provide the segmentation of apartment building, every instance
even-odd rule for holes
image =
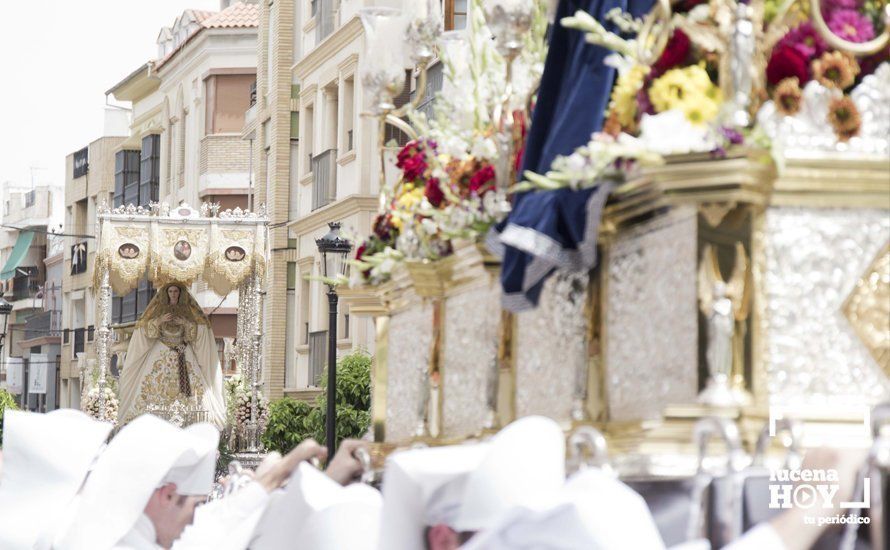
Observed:
[[[132,109],[129,137],[120,144],[116,153],[116,174],[120,176],[120,186],[116,180],[114,204],[147,204],[152,201],[198,206],[203,202],[219,203],[222,209],[249,206],[251,150],[248,142],[241,139],[245,116],[255,89],[257,58],[257,24],[258,8],[255,4],[222,0],[219,12],[186,10],[168,27],[161,29],[157,37],[157,57],[141,66],[106,92],[117,100],[129,103]],[[210,318],[221,351],[236,333],[237,293],[220,298],[199,281],[191,290]],[[137,293],[135,303],[127,306],[125,317],[136,319],[153,293],[145,282],[144,296]]]
[[[279,0],[261,2],[259,18],[257,104],[249,110],[243,136],[253,144],[258,200],[266,203],[272,220],[272,261],[270,265],[265,337],[266,388],[271,398],[287,395],[308,399],[316,395],[327,358],[328,305],[324,285],[305,277],[320,274],[320,261],[315,240],[328,231],[327,222],[341,221],[345,230],[364,235],[369,231],[378,206],[377,120],[361,116],[368,106],[360,82],[360,69],[366,54],[363,29],[358,16],[360,8],[380,5],[405,6],[409,0],[378,2],[370,0]],[[338,352],[359,348],[373,352],[375,335],[371,320],[351,318],[347,304],[340,304],[338,321]],[[467,0],[443,0],[445,25],[448,30],[466,26]],[[430,97],[441,84],[441,67],[433,67],[428,90]],[[406,137],[388,129],[388,138],[405,143]],[[409,100],[412,90],[410,78],[401,102]]]
[[[62,339],[59,384],[59,406],[79,408],[82,389],[89,372],[96,365],[95,339],[97,323],[97,306],[96,293],[93,287],[93,275],[97,245],[97,211],[103,204],[110,205],[121,195],[115,193],[117,187],[123,186],[127,165],[117,166],[119,148],[129,134],[129,110],[109,108],[105,111],[103,136],[67,156],[65,160],[65,246],[60,260],[62,295]],[[137,301],[141,301],[143,307],[152,290],[144,283],[139,289],[126,296],[113,296],[112,321],[117,324],[134,321]]]
[[[0,381],[19,396],[21,406],[34,409],[44,406],[46,393],[36,395],[28,385],[31,355],[40,356],[40,369],[46,368],[42,391],[50,390],[50,405],[55,404],[54,389],[46,387],[56,379],[58,348],[58,333],[52,331],[52,309],[58,306],[58,301],[46,311],[48,301],[47,284],[58,284],[59,279],[48,276],[47,256],[58,246],[50,233],[61,230],[63,195],[61,186],[34,182],[30,185],[22,185],[6,182],[0,185],[0,204],[2,211],[0,230],[0,279],[5,299],[14,306],[8,322],[5,342],[0,359]],[[7,368],[9,364],[21,365],[16,386],[12,388],[7,379]]]

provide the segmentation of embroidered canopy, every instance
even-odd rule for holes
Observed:
[[[150,208],[124,206],[111,210],[106,209],[99,214],[100,228],[96,276],[107,269],[111,286],[115,293],[122,295],[136,288],[140,278],[147,277],[156,287],[172,282],[188,285],[201,277],[217,295],[223,296],[235,289],[253,273],[262,276],[268,259],[267,246],[268,220],[264,212],[254,213],[238,209],[219,212],[218,207],[205,204],[198,210],[186,205],[171,208],[165,205],[152,204]]]

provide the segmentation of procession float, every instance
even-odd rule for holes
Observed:
[[[751,490],[749,481],[764,480],[765,465],[793,464],[798,450],[827,444],[865,446],[878,442],[890,385],[890,54],[890,9],[883,1],[660,1],[640,13],[557,13],[548,42],[564,56],[544,70],[546,17],[540,2],[473,1],[467,32],[437,36],[426,17],[435,7],[410,14],[371,9],[363,15],[369,45],[397,53],[368,62],[362,75],[374,116],[411,134],[412,141],[400,149],[379,141],[385,183],[372,232],[358,246],[349,282],[341,279],[339,293],[354,315],[373,316],[377,328],[372,407],[373,434],[378,458],[401,446],[452,444],[484,438],[517,417],[540,414],[563,423],[575,463],[607,464],[649,500],[668,545],[704,531],[719,545],[739,535],[769,502],[765,482]],[[421,85],[432,59],[444,64],[445,82],[430,111],[393,107],[393,92],[402,88],[402,66],[414,66]],[[538,167],[524,149],[545,150],[571,117],[600,117],[597,132]],[[572,97],[570,80],[592,78],[614,83],[603,97]],[[600,47],[595,63],[570,49],[579,40]],[[543,102],[548,89],[580,111],[571,113]],[[664,504],[688,510],[672,528]],[[535,125],[553,125],[543,147],[535,139]],[[735,485],[720,492],[717,480],[729,476]],[[742,495],[759,490],[760,502]]]
[[[370,7],[361,11],[368,51],[360,76],[379,124],[380,208],[371,233],[359,240],[349,277],[326,280],[355,315],[373,317],[376,328],[371,400],[372,480],[386,455],[400,446],[453,444],[484,439],[519,416],[545,415],[564,425],[573,468],[594,464],[609,467],[647,498],[668,545],[702,534],[721,545],[764,517],[765,465],[793,464],[798,450],[828,443],[867,446],[879,441],[890,388],[890,6],[879,0],[663,0],[599,15],[558,12],[549,28],[545,2],[530,0],[471,0],[467,30],[442,33],[438,0],[412,2],[409,11]],[[126,207],[100,213],[99,280],[101,318],[106,320],[110,293],[128,291],[144,275],[157,286],[203,279],[218,294],[239,291],[238,353],[246,414],[239,451],[260,453],[263,291],[268,222],[263,214],[153,205],[149,210]],[[98,331],[99,367],[97,409],[104,416],[111,333],[105,320]],[[444,81],[430,108],[422,108],[430,66],[443,66]],[[396,108],[394,97],[405,87],[406,67],[413,68],[417,92],[410,103]],[[575,128],[592,128],[570,149],[547,155]],[[412,137],[403,148],[385,143],[387,124]],[[174,415],[208,418],[210,407],[197,404]],[[578,96],[579,82],[602,87],[606,93]],[[870,464],[879,476],[886,465],[879,456]]]

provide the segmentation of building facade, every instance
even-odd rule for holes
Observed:
[[[0,359],[0,381],[18,396],[21,406],[34,410],[47,410],[55,407],[55,382],[58,371],[58,330],[53,325],[58,315],[52,311],[59,306],[58,301],[50,305],[50,297],[57,297],[56,291],[48,292],[48,283],[52,286],[60,283],[52,263],[47,264],[45,260],[58,252],[59,241],[51,234],[61,230],[63,218],[62,212],[63,194],[61,186],[37,182],[24,186],[6,182],[0,188],[0,204],[2,208],[2,225],[0,229],[0,279],[5,299],[14,306],[8,322],[4,345]],[[28,386],[32,353],[42,381],[34,384],[41,393],[33,393],[34,387]],[[9,365],[16,365],[17,375],[9,376]]]
[[[65,218],[66,236],[61,265],[62,273],[62,338],[60,372],[60,406],[79,408],[84,384],[96,364],[95,339],[97,323],[97,302],[93,281],[97,242],[97,211],[103,204],[110,205],[114,202],[116,184],[125,166],[117,167],[118,152],[129,131],[129,110],[109,108],[105,114],[105,135],[66,157],[65,174]],[[119,323],[133,320],[138,299],[144,303],[151,289],[144,287],[128,296],[113,296],[113,321]]]
[[[130,103],[132,110],[129,137],[120,144],[116,153],[117,180],[114,194],[114,204],[148,205],[150,201],[199,206],[203,202],[219,203],[222,209],[249,207],[251,151],[249,144],[240,137],[256,81],[258,8],[255,4],[223,1],[219,12],[186,10],[168,27],[162,28],[157,38],[157,58],[146,63],[106,92],[117,100]],[[205,283],[199,281],[190,289],[210,317],[222,358],[225,347],[231,345],[236,332],[237,292],[221,298],[208,289]],[[126,317],[136,319],[153,292],[145,282],[145,296],[128,309]]]
[[[367,235],[378,209],[379,173],[376,120],[362,115],[368,107],[360,82],[360,69],[365,58],[364,32],[358,16],[360,8],[382,4],[366,0],[278,0],[261,3],[259,19],[257,103],[249,112],[244,137],[253,142],[258,200],[266,203],[274,226],[264,347],[266,387],[271,398],[288,395],[309,400],[320,391],[319,382],[327,360],[328,303],[324,284],[306,278],[320,274],[320,261],[315,240],[327,232],[327,222],[339,221],[350,234]],[[341,303],[338,314],[338,353],[360,348],[373,353],[375,336],[372,320],[350,317],[348,306]],[[467,0],[443,0],[445,29],[463,28],[466,24]],[[441,67],[432,66],[428,97],[441,85]],[[387,129],[387,141],[406,142],[405,136]],[[410,78],[400,101],[407,101],[413,92]],[[383,3],[393,7],[406,7],[408,0],[395,0]]]

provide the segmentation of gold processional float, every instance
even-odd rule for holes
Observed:
[[[483,437],[516,418],[539,413],[561,422],[576,444],[585,440],[601,453],[605,435],[611,463],[626,477],[693,473],[707,448],[707,435],[723,436],[731,449],[765,447],[764,431],[771,418],[796,436],[795,446],[871,443],[870,410],[890,397],[890,176],[886,119],[890,119],[890,66],[885,63],[851,93],[829,89],[834,72],[800,90],[791,80],[782,84],[801,105],[853,97],[872,134],[835,128],[808,113],[793,114],[793,103],[775,95],[768,101],[765,78],[769,56],[791,25],[806,26],[824,46],[826,62],[839,59],[849,67],[888,47],[888,28],[868,42],[846,40],[828,28],[817,2],[785,1],[765,20],[764,1],[713,0],[691,13],[672,13],[670,2],[662,0],[641,23],[617,14],[614,20],[640,32],[636,40],[620,39],[584,13],[560,22],[586,32],[588,41],[615,49],[632,68],[619,74],[610,109],[613,113],[624,77],[652,66],[678,29],[719,68],[719,78],[705,94],[720,98],[718,118],[747,136],[744,146],[725,140],[696,152],[658,151],[678,136],[669,131],[636,145],[637,169],[623,173],[603,212],[599,234],[600,263],[591,274],[559,272],[547,281],[538,308],[514,314],[501,309],[500,261],[485,249],[482,232],[451,232],[446,255],[421,234],[430,219],[440,237],[458,207],[436,208],[403,175],[393,174],[393,150],[379,143],[387,169],[378,223],[390,223],[364,244],[354,273],[360,281],[338,291],[353,315],[373,316],[377,329],[371,417],[377,457],[413,443],[448,444]],[[391,98],[403,85],[403,64],[414,64],[423,83],[436,33],[424,33],[427,10],[409,13],[405,23],[395,11],[372,9],[363,14],[369,50],[422,52],[408,59],[370,59],[362,81],[377,106],[370,113],[420,139],[437,138],[439,155],[428,157],[435,175],[446,177],[462,169],[457,156],[442,157],[442,141],[465,130],[490,137],[496,147],[487,157],[497,173],[498,191],[483,211],[496,211],[515,175],[508,162],[518,141],[517,129],[540,71],[543,9],[536,3],[476,1],[466,35],[444,34],[438,54],[445,64],[445,87],[434,103],[447,116],[394,109]],[[591,143],[586,152],[605,166],[626,155]],[[559,174],[525,175],[543,189],[558,187]],[[718,418],[712,431],[694,427],[703,418]],[[399,230],[397,244],[382,246],[392,226]],[[462,163],[477,162],[482,153],[467,151]],[[878,6],[883,24],[890,22],[890,8]],[[458,104],[475,98],[468,117]],[[644,162],[657,151],[663,162]]]
[[[219,205],[204,203],[199,210],[186,205],[172,206],[152,202],[149,207],[126,205],[112,208],[102,205],[98,211],[99,244],[94,275],[94,285],[98,292],[97,309],[100,324],[97,335],[96,394],[95,415],[101,420],[117,421],[117,398],[110,388],[113,380],[109,377],[112,354],[125,354],[132,328],[117,328],[113,337],[109,324],[111,293],[124,295],[137,288],[140,279],[147,278],[157,289],[172,281],[187,286],[200,279],[207,288],[222,297],[237,291],[238,301],[236,362],[242,377],[243,391],[250,396],[250,415],[246,422],[230,428],[236,458],[248,465],[259,464],[260,452],[263,359],[262,354],[263,301],[265,293],[265,265],[269,257],[268,220],[262,205],[257,213],[239,209],[220,211]],[[185,425],[207,419],[207,411],[183,405],[169,409],[152,409],[152,413],[178,425]]]

